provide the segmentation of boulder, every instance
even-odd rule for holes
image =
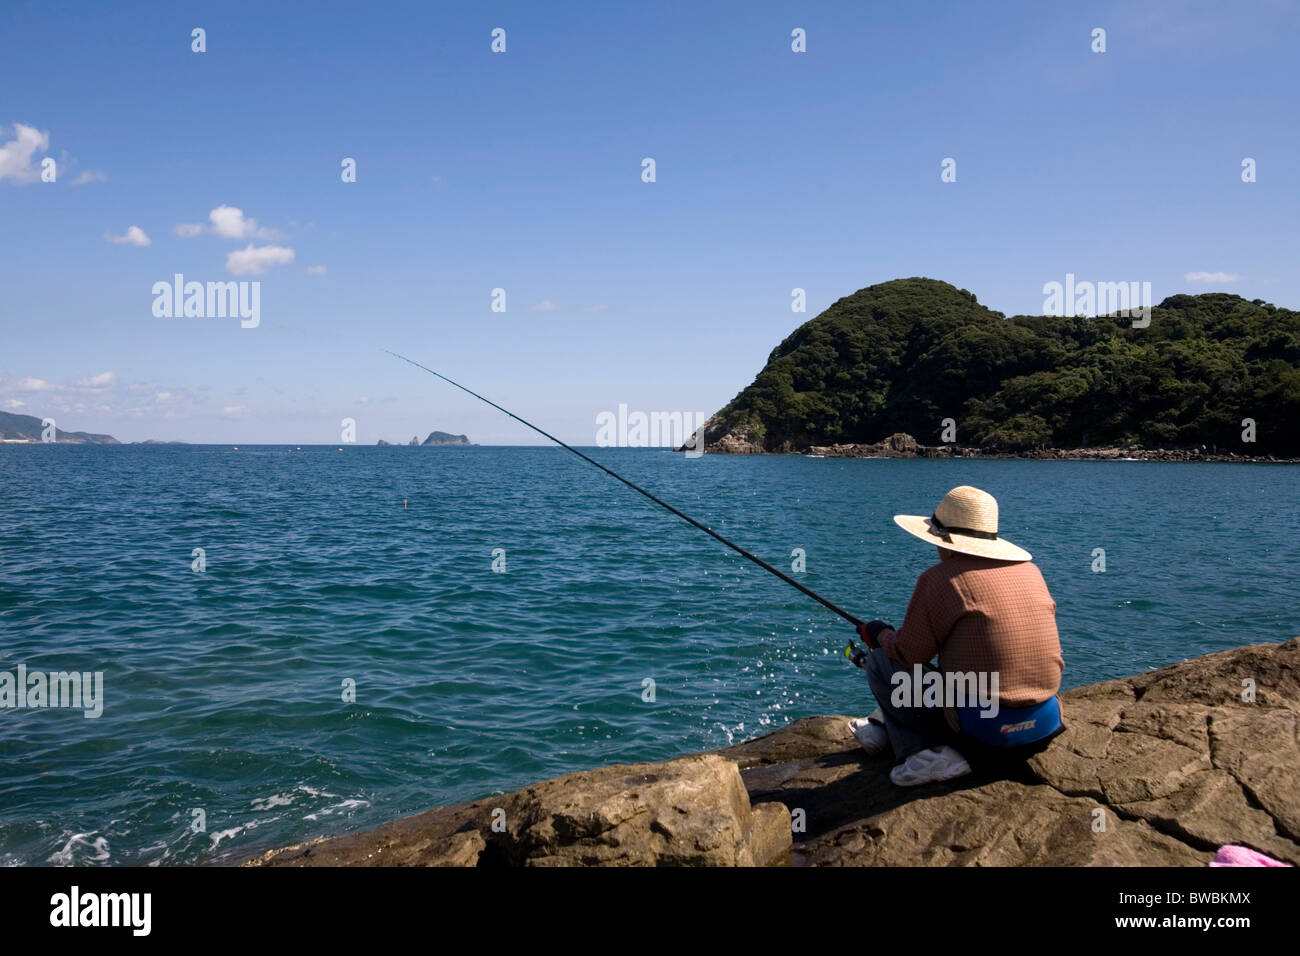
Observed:
[[[707,444],[705,450],[709,453],[740,454],[762,454],[765,450],[761,443],[753,440],[744,432],[728,432],[714,442]],[[692,435],[692,442],[698,440]]]
[[[807,453],[829,457],[848,457],[852,458],[873,457],[904,458],[927,457],[944,457],[953,454],[948,446],[929,447],[920,445],[913,436],[905,433],[895,433],[878,442],[871,444],[854,443],[825,446],[810,446]]]
[[[609,866],[699,865],[714,866],[750,866],[788,863],[792,839],[789,813],[778,803],[753,808],[735,762],[717,755],[699,754],[659,763],[615,766],[567,775],[494,798],[431,811],[369,831],[268,853],[253,863],[262,865]]]

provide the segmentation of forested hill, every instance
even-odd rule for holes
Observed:
[[[0,412],[0,440],[15,442],[43,442],[44,427],[42,418],[28,415]],[[118,440],[109,435],[66,431],[55,428],[53,439],[59,443],[98,444],[118,444]]]
[[[957,444],[999,452],[1137,444],[1149,448],[1212,445],[1250,455],[1294,455],[1300,452],[1300,313],[1222,293],[1171,296],[1152,309],[1149,327],[1133,328],[1131,318],[1006,316],[980,305],[973,294],[936,279],[908,278],[873,285],[842,299],[794,331],[772,353],[757,378],[705,424],[706,446],[725,438],[771,452],[799,451],[811,445],[875,442],[895,432],[907,432],[925,444],[943,444],[943,419],[954,419]],[[1255,421],[1255,443],[1243,442],[1243,418]]]

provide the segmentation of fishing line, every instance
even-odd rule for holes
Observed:
[[[663,508],[714,538],[856,626],[864,622],[856,617],[699,521],[677,509],[643,488],[545,431],[470,389],[413,360],[387,349],[383,351],[429,373],[495,408],[623,483]]]

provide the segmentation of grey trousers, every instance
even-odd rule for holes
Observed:
[[[912,678],[912,667],[889,657],[883,650],[875,649],[870,651],[865,669],[870,687],[883,715],[883,721],[897,762],[902,762],[912,755],[925,749],[951,743],[955,736],[948,724],[942,708],[913,707],[908,694],[909,704],[899,707],[890,700],[896,689],[891,677],[900,671]],[[926,662],[922,670],[937,672],[938,669]]]

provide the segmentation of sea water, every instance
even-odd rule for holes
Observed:
[[[656,760],[741,741],[809,714],[865,714],[873,708],[863,674],[841,656],[853,630],[831,612],[560,448],[8,445],[0,448],[0,672],[103,674],[100,715],[72,706],[0,708],[0,863],[157,865],[228,862],[277,846],[369,827],[434,806],[501,793],[550,776],[616,762]],[[999,498],[1004,536],[1032,552],[1057,602],[1067,687],[1123,676],[1245,643],[1282,641],[1300,632],[1300,523],[1295,502],[1300,466],[1120,462],[812,459],[794,456],[727,456],[600,448],[587,452],[862,618],[900,622],[916,577],[937,554],[893,525],[893,513],[929,514],[950,487],[973,483]]]

